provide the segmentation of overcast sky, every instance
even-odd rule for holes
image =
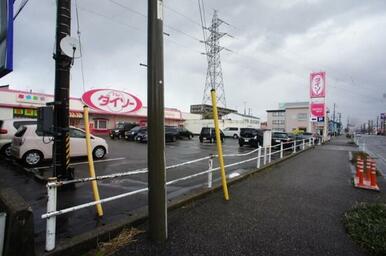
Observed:
[[[222,25],[221,30],[234,36],[234,38],[224,37],[220,43],[234,52],[223,51],[221,57],[227,106],[244,112],[244,101],[253,114],[266,120],[266,110],[276,108],[280,102],[308,101],[309,73],[315,71],[327,71],[327,102],[331,111],[334,101],[345,122],[347,116],[358,121],[373,119],[381,112],[386,112],[386,29],[386,0],[246,0],[242,1],[226,0],[205,0],[206,20],[210,21],[214,9],[219,10],[219,16],[233,26]],[[146,104],[147,77],[145,68],[138,65],[146,62],[147,18],[147,0],[77,0],[78,4],[86,91],[92,88],[111,88],[124,90],[138,96]],[[202,38],[197,0],[165,0],[164,31],[171,35],[165,37],[165,105],[189,112],[189,105],[201,103],[205,82],[207,65],[203,45],[199,42]],[[52,57],[55,35],[55,0],[30,0],[15,22],[14,72],[1,79],[0,84],[10,84],[11,88],[39,92],[54,93],[54,61]],[[80,97],[84,91],[81,75],[80,60],[76,60],[71,72],[71,96]],[[76,37],[77,30],[75,8],[73,4],[72,35]],[[17,0],[15,8],[22,1]]]

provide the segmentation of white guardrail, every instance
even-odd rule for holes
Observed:
[[[134,175],[148,173],[148,168],[146,168],[136,170],[95,177],[96,178],[83,178],[66,181],[57,181],[55,177],[48,180],[47,187],[48,200],[47,205],[47,212],[41,216],[42,219],[46,219],[46,241],[45,250],[48,251],[55,249],[56,226],[56,217],[64,214],[85,208],[119,199],[148,191],[148,187],[110,197],[59,210],[57,210],[57,188],[64,185],[87,182],[98,180],[110,179]],[[259,146],[257,149],[241,154],[224,154],[223,157],[240,157],[252,155],[252,154],[257,152],[257,156],[231,164],[225,165],[225,168],[229,168],[249,162],[256,161],[256,167],[261,168],[261,159],[263,159],[263,164],[271,163],[271,155],[280,154],[280,159],[283,158],[285,151],[292,151],[292,153],[296,153],[298,146],[302,151],[308,146],[315,146],[314,137],[306,140],[305,139],[277,144],[278,145],[263,147]],[[220,167],[213,168],[213,159],[217,157],[217,155],[209,155],[209,156],[169,166],[165,167],[167,171],[179,167],[203,161],[208,159],[208,169],[194,174],[166,182],[166,185],[170,185],[206,174],[208,175],[207,183],[207,187],[210,188],[213,186],[213,172],[219,170]],[[281,147],[277,150],[272,152],[272,150],[277,148]],[[290,146],[286,147],[287,144],[293,144]]]

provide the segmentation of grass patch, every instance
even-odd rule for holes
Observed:
[[[139,234],[145,232],[140,230],[133,228],[129,229],[126,229],[122,230],[120,234],[118,236],[111,240],[107,242],[99,243],[97,248],[91,251],[84,255],[85,256],[107,256],[112,255],[117,251],[123,247],[128,244],[136,241],[135,237]]]
[[[371,204],[361,203],[356,205],[351,209],[344,214],[344,224],[347,232],[352,239],[362,247],[369,251],[373,255],[379,256],[382,255],[386,255],[386,204]]]

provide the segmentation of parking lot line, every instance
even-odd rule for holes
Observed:
[[[118,157],[120,158],[115,158],[99,160],[95,160],[94,163],[106,162],[122,160],[126,158],[124,157]],[[79,162],[71,163],[68,165],[72,166],[84,164],[87,164],[88,162],[89,161],[85,161],[83,162]],[[43,166],[39,167],[31,168],[33,169],[38,169],[36,170],[43,169],[47,169],[52,167],[50,166]]]

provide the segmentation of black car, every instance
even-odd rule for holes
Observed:
[[[178,133],[178,138],[181,139],[185,138],[189,139],[189,140],[193,138],[193,133],[185,128],[181,127],[179,127],[178,129],[177,127]]]
[[[249,145],[253,147],[257,147],[261,145],[263,145],[264,131],[266,130],[262,129],[246,128],[242,128],[240,129],[239,146],[241,147],[245,145]]]
[[[168,142],[174,142],[177,140],[178,136],[178,131],[176,127],[165,127],[165,141]],[[145,143],[148,141],[148,132],[147,128],[144,128],[139,131],[135,137],[134,140],[138,142]]]
[[[125,132],[127,132],[131,130],[131,129],[137,126],[138,125],[134,123],[122,122],[118,122],[116,126],[116,128],[110,130],[110,131],[109,135],[111,139],[118,138],[120,139],[125,137]]]
[[[146,127],[141,127],[141,129],[139,129],[137,133],[134,137],[134,140],[138,142],[145,143],[148,141],[148,132]]]
[[[201,143],[207,140],[211,143],[215,141],[216,141],[215,128],[203,127],[201,130],[199,137],[199,140]],[[222,131],[220,129],[220,134],[221,140],[223,143],[225,137]]]
[[[177,127],[170,127],[166,126],[165,129],[165,141],[168,142],[175,142],[180,136],[179,131]]]
[[[293,144],[293,139],[291,139],[287,133],[283,132],[272,132],[272,138],[271,145],[274,146],[281,143],[281,142],[286,143],[282,146],[285,148],[291,147]]]
[[[125,139],[128,140],[134,140],[138,133],[139,132],[143,131],[148,128],[144,127],[137,126],[135,127],[130,130],[125,132]]]

